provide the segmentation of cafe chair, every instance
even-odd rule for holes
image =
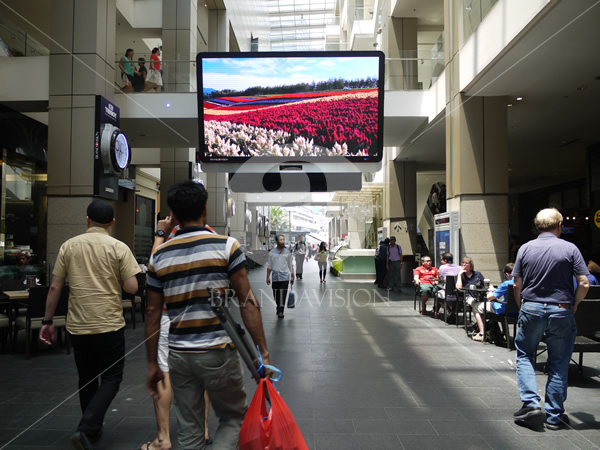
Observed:
[[[1,282],[3,291],[23,291],[27,289],[26,285],[23,281],[19,280],[9,279],[11,280],[2,280]]]
[[[29,297],[27,301],[27,311],[25,316],[16,317],[14,325],[13,340],[13,350],[16,350],[17,337],[19,329],[25,329],[26,333],[26,358],[29,359],[31,349],[33,330],[41,330],[46,307],[46,300],[49,290],[49,286],[37,286],[29,289]],[[68,290],[66,296],[61,291],[61,297],[56,311],[62,313],[64,310],[65,315],[60,315],[56,314],[53,319],[55,330],[66,327],[66,307],[60,304],[68,302]],[[67,344],[67,349],[70,354],[70,349]]]
[[[448,323],[448,306],[453,304],[454,308],[453,314],[456,320],[456,326],[458,326],[458,317],[460,306],[459,297],[459,293],[456,287],[456,277],[448,275],[445,279],[444,294],[444,319],[446,326]]]
[[[2,347],[11,348],[10,344],[11,330],[11,322],[9,316],[5,314],[0,314],[0,332]]]

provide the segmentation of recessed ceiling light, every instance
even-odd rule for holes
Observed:
[[[516,100],[519,101],[523,100],[523,97],[517,97]]]
[[[507,104],[507,107],[512,107],[513,105],[514,104],[511,103]]]
[[[169,108],[170,108],[171,104],[170,103],[166,103],[166,107]]]
[[[576,89],[579,91],[583,91],[589,88],[587,87],[589,86],[584,86],[586,85],[582,86],[581,86]]]

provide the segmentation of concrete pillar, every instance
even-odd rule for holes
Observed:
[[[474,260],[477,269],[494,283],[504,281],[502,270],[508,259],[508,180],[507,97],[468,97],[460,92],[459,61],[458,54],[460,47],[460,30],[463,2],[458,0],[444,0],[446,63],[446,87],[448,102],[446,106],[446,165],[447,211],[459,211],[460,223],[460,257],[471,256]]]
[[[162,59],[167,61],[163,67],[163,76],[164,88],[166,92],[194,92],[196,88],[196,69],[194,63],[197,52],[197,20],[198,16],[197,5],[197,0],[163,0],[163,25],[162,38],[163,44]]]
[[[52,0],[50,25],[49,123],[48,149],[52,156],[48,161],[48,260],[53,264],[61,244],[67,239],[86,230],[86,207],[93,200],[95,112],[95,96],[99,94],[111,100],[114,96],[115,62],[116,0],[91,0],[83,2],[72,0]],[[112,235],[133,245],[133,228],[128,232],[125,227],[113,228]]]
[[[417,18],[399,18],[389,17],[385,27],[385,32],[387,37],[384,41],[386,57],[391,59],[388,62],[386,70],[386,90],[410,90],[418,88],[417,51]]]
[[[190,179],[190,167],[189,162],[194,160],[195,148],[160,148],[160,154],[161,160],[160,164],[161,170],[160,195],[160,215],[162,219],[169,214],[169,208],[167,202],[167,195],[168,191],[172,185],[178,182]]]
[[[245,213],[245,194],[241,193],[236,193],[230,192],[230,198],[235,204],[235,213],[228,218],[230,235],[235,238],[242,244],[248,245],[252,243],[247,241]]]
[[[366,247],[364,246],[366,233],[365,226],[365,221],[362,219],[351,217],[348,220],[348,236],[350,248],[357,249],[361,249]]]
[[[219,51],[229,51],[229,24],[227,12],[225,9],[210,9],[208,16],[208,51],[214,52]]]
[[[226,213],[228,194],[228,185],[227,174],[223,173],[207,173],[207,181],[205,185],[208,193],[208,197],[207,212],[208,210],[207,222],[217,233],[227,235],[228,229],[226,217]]]
[[[503,280],[502,269],[508,260],[508,212],[507,101],[507,97],[467,97],[460,93],[447,105],[447,171],[448,211],[460,211],[460,257],[469,256],[473,258],[479,271],[496,283]]]
[[[383,220],[384,224],[387,228],[388,237],[395,236],[398,244],[402,247],[404,255],[415,255],[417,230],[416,223],[416,162],[400,162],[388,161],[384,168],[384,178],[388,187],[384,200],[383,211]]]

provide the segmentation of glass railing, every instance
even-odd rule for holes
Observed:
[[[462,43],[466,42],[487,15],[489,12],[498,1],[499,0],[463,0],[463,38]]]
[[[24,32],[11,22],[4,18],[0,20],[0,56],[45,56],[49,55],[49,50],[39,42],[28,34],[29,33]]]
[[[390,91],[403,90],[429,90],[445,70],[445,57],[443,51],[424,51],[420,52],[414,51],[403,51],[400,57],[391,58],[386,58],[385,63],[385,76],[386,78],[385,89]]]
[[[145,79],[140,70],[140,64],[137,57],[130,63],[123,63],[126,70],[126,64],[133,64],[134,70],[134,74],[132,79],[125,77],[120,67],[120,56],[115,62],[115,91],[126,93],[146,93],[169,92],[196,92],[196,61],[166,60],[160,61],[160,70],[152,70],[149,58],[142,56],[147,61],[143,64],[146,74]]]
[[[360,7],[356,7],[354,10],[354,20],[366,20],[368,21],[373,20],[374,16],[374,8],[372,2],[367,2],[372,4],[369,5],[365,5]]]
[[[385,59],[385,90],[427,90],[435,83],[445,69],[445,63],[443,47],[436,47],[437,51],[408,51],[402,52],[401,57]],[[115,87],[115,92],[121,92],[129,94],[144,93],[178,92],[182,93],[189,92],[197,92],[196,79],[196,61],[185,61],[163,60],[161,64],[160,76],[148,68],[149,62],[145,62],[146,70],[146,80],[139,74],[139,65],[136,61],[134,65],[135,73],[131,87],[127,87],[125,82],[120,75],[119,62],[116,62]],[[158,78],[163,86],[156,82]],[[331,50],[339,50],[339,48],[331,48]]]

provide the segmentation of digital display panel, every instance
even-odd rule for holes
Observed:
[[[359,52],[318,52],[200,53],[197,57],[199,124],[201,147],[199,157],[202,162],[225,163],[296,161],[309,161],[322,162],[342,157],[352,162],[380,162],[383,155],[383,109],[384,57],[381,51]]]

